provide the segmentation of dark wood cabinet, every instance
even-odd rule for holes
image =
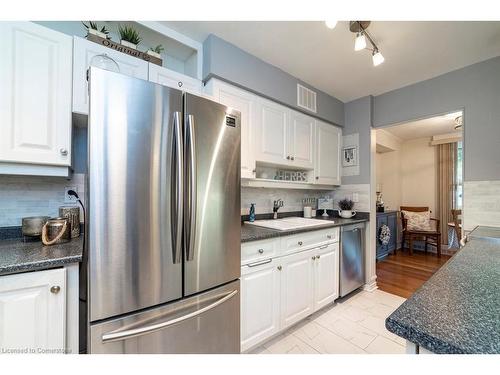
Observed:
[[[398,211],[388,211],[381,213],[382,212],[377,213],[376,226],[376,236],[377,248],[376,255],[377,259],[383,258],[390,253],[395,251],[397,246],[397,240],[398,236],[397,229],[398,228],[397,219]],[[385,226],[389,227],[390,235],[387,243],[383,242],[380,237],[382,231]]]

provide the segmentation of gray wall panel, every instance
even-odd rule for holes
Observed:
[[[464,108],[464,129],[465,133],[464,142],[464,179],[469,181],[478,180],[500,180],[500,56],[424,81],[374,97],[374,105],[373,126],[379,127],[445,113]]]
[[[309,85],[278,68],[265,62],[216,36],[212,34],[205,41],[203,46],[204,52],[204,61],[203,76],[205,80],[215,76],[231,83],[308,114],[341,126],[344,124],[344,104],[339,100]],[[297,106],[297,82],[317,92],[317,114],[302,109]]]

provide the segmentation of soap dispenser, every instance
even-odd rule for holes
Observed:
[[[249,220],[250,222],[254,222],[255,220],[255,203],[251,203],[251,205],[249,215]]]

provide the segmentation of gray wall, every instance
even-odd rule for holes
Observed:
[[[371,132],[372,120],[373,96],[367,96],[362,98],[349,102],[344,105],[345,117],[345,123],[343,131],[343,135],[347,135],[357,133],[359,134],[359,154],[358,158],[359,162],[359,175],[355,176],[342,176],[342,184],[370,184],[370,154]]]
[[[311,115],[315,115],[310,112],[303,110],[296,106],[297,100],[297,82],[317,92],[317,112],[316,117],[341,126],[344,124],[344,104],[339,100],[325,93],[318,90],[276,67],[265,62],[216,36],[212,34],[205,41],[203,47],[204,51],[203,76],[205,81],[213,76],[217,77],[298,110]]]
[[[373,120],[373,126],[376,127],[423,118],[464,108],[464,179],[468,181],[495,180],[500,180],[500,56],[424,81],[374,97]]]

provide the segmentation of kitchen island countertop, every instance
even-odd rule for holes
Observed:
[[[500,240],[491,237],[492,230],[479,227],[469,235],[471,240],[425,283],[405,302],[386,319],[386,329],[421,347],[435,353],[500,353],[500,288],[498,287],[500,278]],[[487,237],[480,237],[480,233],[490,233]],[[496,231],[500,234],[500,227]]]

